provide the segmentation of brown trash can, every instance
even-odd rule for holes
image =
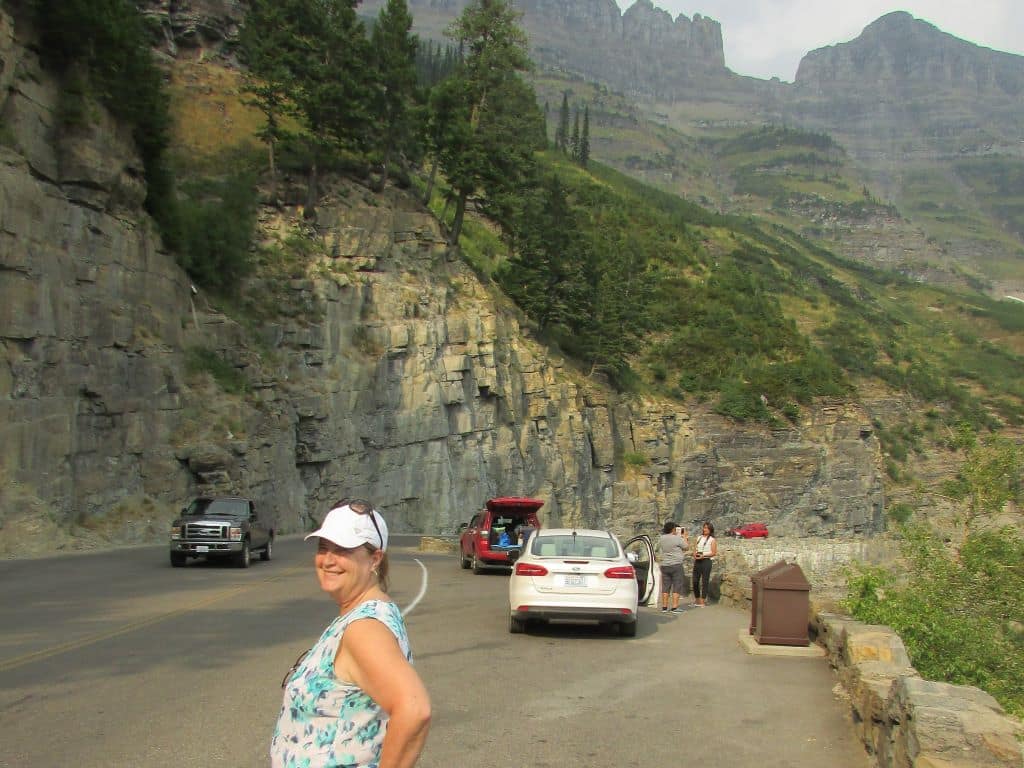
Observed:
[[[808,631],[810,585],[799,566],[781,561],[755,575],[761,576],[757,596],[755,638],[760,645],[808,646],[809,642]]]
[[[751,575],[752,594],[751,595],[751,617],[749,629],[749,633],[751,636],[755,635],[758,623],[759,599],[760,588],[765,578],[777,570],[788,567],[787,561],[781,560]]]

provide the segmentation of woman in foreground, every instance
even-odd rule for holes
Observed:
[[[305,538],[317,538],[318,543],[314,563],[320,586],[338,604],[339,614],[309,651],[300,657],[283,682],[284,698],[270,748],[272,768],[408,768],[417,762],[427,737],[431,714],[429,695],[411,663],[411,653],[402,614],[386,593],[388,564],[386,552],[388,536],[386,523],[369,502],[355,500],[338,503],[328,514],[320,528]]]

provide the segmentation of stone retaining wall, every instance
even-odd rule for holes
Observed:
[[[821,612],[811,617],[811,630],[823,646],[850,698],[854,721],[861,740],[880,768],[1022,768],[1024,756],[1020,741],[1024,734],[1021,724],[1006,714],[992,696],[977,688],[923,680],[912,666],[901,638],[889,627],[865,624],[837,614]]]
[[[853,720],[860,739],[879,768],[1020,768],[1024,765],[1024,726],[1006,714],[992,696],[977,688],[923,680],[914,668],[901,638],[889,627],[866,624],[823,608],[835,604],[839,593],[837,577],[846,564],[884,546],[878,539],[844,542],[726,542],[720,545],[717,588],[720,601],[751,610],[751,573],[781,560],[799,565],[810,582],[809,626],[812,638],[823,647],[850,700]],[[771,554],[787,554],[771,560]]]

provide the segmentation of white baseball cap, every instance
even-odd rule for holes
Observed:
[[[305,536],[305,540],[315,537],[324,538],[343,548],[352,549],[367,543],[381,550],[386,550],[388,541],[388,528],[382,516],[367,503],[356,501],[352,501],[332,509],[326,516],[319,529]],[[357,511],[367,508],[368,512]]]

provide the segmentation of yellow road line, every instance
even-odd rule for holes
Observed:
[[[256,586],[270,583],[299,572],[309,572],[308,564],[291,568],[278,574],[273,577],[261,580],[255,583],[223,591],[197,603],[190,604],[186,607],[170,611],[108,630],[96,633],[57,645],[11,658],[0,662],[0,672],[4,672],[26,664],[48,658],[105,640],[113,638],[222,601],[252,589]]]

